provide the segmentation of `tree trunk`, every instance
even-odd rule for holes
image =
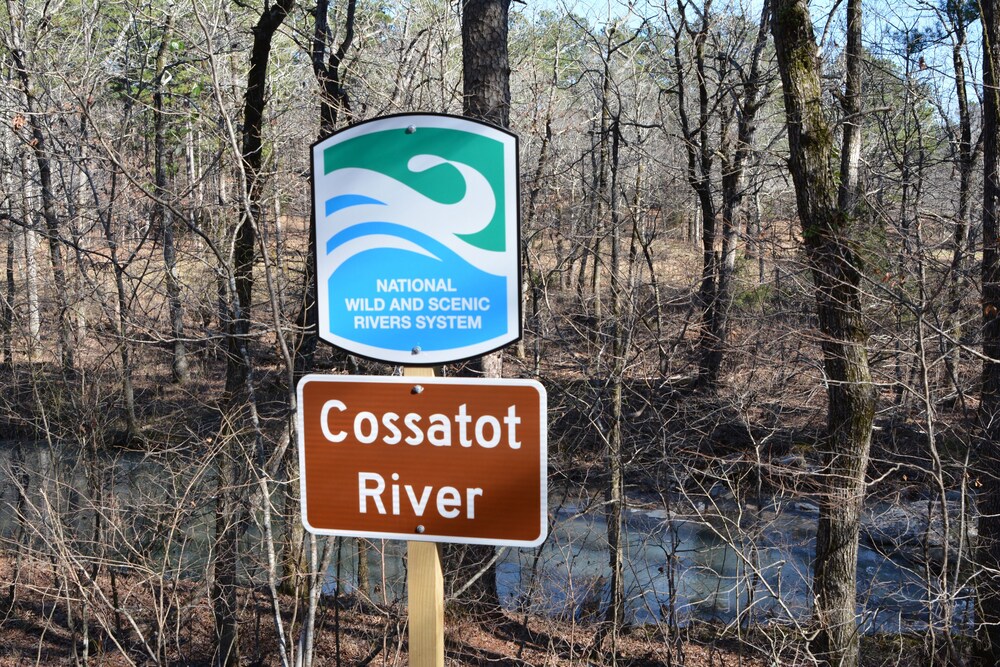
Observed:
[[[362,599],[366,601],[370,598],[370,570],[368,560],[370,550],[369,541],[366,539],[360,538],[356,540],[357,554],[357,590]]]
[[[702,275],[697,299],[702,327],[698,345],[701,352],[699,362],[699,384],[713,390],[717,383],[721,357],[717,326],[719,322],[717,317],[720,258],[716,251],[718,231],[712,174],[717,149],[710,141],[710,130],[714,109],[711,103],[705,50],[712,18],[711,0],[706,0],[699,11],[700,23],[695,27],[688,25],[686,7],[678,0],[677,11],[679,25],[675,27],[672,60],[677,84],[675,88],[679,121],[687,158],[686,173],[688,182],[697,199],[696,228],[699,212],[701,221]],[[685,34],[693,40],[693,55],[697,84],[697,116],[692,118],[688,110],[686,72],[682,55],[686,43]]]
[[[714,392],[718,387],[728,334],[729,312],[732,303],[739,228],[737,219],[743,204],[747,165],[751,158],[756,126],[756,116],[763,103],[761,99],[761,56],[766,45],[771,4],[766,0],[762,6],[758,30],[751,57],[750,67],[742,86],[742,100],[738,114],[736,144],[730,160],[727,151],[723,152],[722,198],[722,255],[717,267],[718,277],[714,295],[707,296],[709,304],[705,312],[703,327],[704,334],[699,342],[701,348],[701,384]]]
[[[962,299],[968,288],[968,279],[965,275],[969,240],[969,229],[972,179],[975,157],[972,144],[972,119],[968,101],[964,55],[966,40],[966,18],[962,7],[948,3],[949,15],[953,30],[952,62],[955,79],[955,91],[959,117],[959,129],[957,145],[959,177],[957,217],[954,232],[950,278],[949,297],[946,314],[945,327],[955,341],[961,338],[962,331],[962,318],[960,314]],[[964,403],[965,388],[959,377],[960,346],[940,337],[947,379]]]
[[[1000,116],[1000,25],[1000,0],[984,0],[982,4],[983,46],[983,160],[984,164],[982,293],[983,305],[983,351],[982,392],[979,416],[983,435],[981,447],[981,477],[986,484],[980,506],[978,559],[982,570],[977,585],[981,616],[979,620],[979,665],[1000,665],[1000,585],[997,574],[1000,569],[1000,483],[996,480],[1000,465],[1000,237]]]
[[[517,357],[522,360],[526,358],[525,340],[523,334],[527,320],[533,325],[535,341],[533,363],[536,376],[538,372],[541,333],[539,319],[539,292],[546,281],[542,271],[532,266],[531,253],[531,239],[528,234],[534,235],[535,229],[537,201],[543,186],[543,175],[546,167],[549,146],[553,136],[552,118],[554,94],[557,87],[559,62],[558,46],[554,59],[548,98],[545,109],[544,129],[542,134],[538,158],[532,178],[522,225],[522,245],[521,250],[523,262],[521,296],[523,306],[525,298],[530,298],[530,310],[522,307],[521,316],[522,337],[517,344]],[[557,242],[556,257],[561,258],[561,250],[558,246],[562,238]],[[531,231],[525,232],[525,228]]]
[[[350,118],[350,100],[343,84],[344,74],[341,70],[344,61],[353,42],[356,10],[356,0],[348,0],[344,29],[344,38],[335,51],[330,43],[331,35],[328,19],[329,0],[317,0],[314,16],[314,30],[311,55],[314,74],[319,82],[322,92],[320,100],[320,138],[325,138],[335,131],[342,114]],[[316,301],[316,273],[315,218],[310,216],[302,305],[296,322],[302,334],[296,345],[295,365],[297,374],[304,374],[311,369],[318,342],[318,305]],[[329,59],[325,57],[329,50]]]
[[[252,307],[253,267],[256,251],[256,226],[260,218],[263,183],[260,177],[262,166],[262,128],[267,86],[267,66],[273,37],[294,4],[294,0],[281,0],[267,8],[253,29],[253,41],[245,100],[242,139],[242,156],[245,193],[240,206],[241,212],[234,244],[235,310],[229,344],[226,389],[231,396],[247,382],[246,346]]]
[[[619,634],[625,622],[624,556],[625,546],[623,523],[625,512],[623,439],[622,428],[623,380],[626,364],[627,334],[623,310],[624,286],[621,276],[621,238],[618,187],[620,132],[619,119],[615,118],[612,128],[610,175],[611,245],[611,300],[612,334],[611,403],[610,430],[607,453],[609,477],[606,498],[608,504],[606,517],[609,548],[610,588],[610,603],[605,616],[611,639],[610,650],[612,665],[617,664]]]
[[[0,332],[2,332],[2,342],[0,346],[3,357],[3,366],[9,369],[13,367],[13,345],[12,340],[14,313],[15,274],[14,269],[15,245],[15,235],[13,229],[9,227],[7,236],[5,270],[5,291],[3,299],[3,306],[2,323],[0,323]]]
[[[311,52],[313,70],[322,91],[320,99],[320,139],[334,133],[343,114],[350,120],[350,100],[343,84],[344,76],[341,67],[353,42],[356,10],[356,0],[348,0],[343,39],[336,49],[332,48],[329,21],[329,0],[317,0],[314,12],[314,28]],[[310,216],[301,306],[296,321],[301,334],[295,345],[295,374],[298,378],[311,371],[318,343],[318,304],[316,300],[316,217]],[[304,534],[299,515],[299,492],[297,483],[285,484],[288,529],[282,554],[284,592],[290,593],[307,570],[303,545]],[[284,469],[297,475],[298,469],[297,454],[291,450]],[[358,540],[357,548],[360,556],[365,546]]]
[[[2,313],[0,313],[0,350],[5,368],[13,368],[13,333],[15,282],[14,263],[16,240],[16,225],[13,219],[15,215],[13,198],[8,195],[5,215],[8,222],[5,235],[5,270],[4,293],[2,299]],[[3,175],[3,186],[7,193],[14,193],[14,158],[12,135],[6,134],[2,146],[3,156],[0,160],[0,171]],[[0,211],[0,219],[5,214]]]
[[[844,117],[842,127],[842,143],[838,202],[840,209],[850,216],[854,216],[858,205],[859,173],[861,146],[862,56],[861,32],[862,9],[861,0],[847,0],[847,30],[845,50],[846,71],[844,92],[842,102]]]
[[[505,128],[509,127],[510,99],[508,43],[508,20],[510,0],[468,0],[463,3],[462,20],[463,67],[463,109],[464,115]]]
[[[173,14],[168,14],[157,53],[153,100],[154,120],[154,173],[156,199],[153,212],[154,224],[160,227],[165,271],[164,280],[167,297],[173,351],[172,376],[175,382],[185,382],[189,379],[188,364],[184,339],[184,312],[181,299],[175,247],[173,213],[164,203],[167,196],[166,183],[166,124],[167,118],[164,108],[163,93],[167,48],[172,36]]]
[[[863,326],[861,271],[850,240],[854,219],[839,205],[837,176],[829,165],[834,152],[833,130],[824,118],[819,61],[808,4],[805,0],[776,0],[772,28],[783,86],[790,154],[789,161],[806,252],[814,282],[828,394],[828,415],[813,588],[815,599],[814,615],[819,627],[811,648],[822,663],[844,667],[856,667],[859,659],[859,638],[856,620],[856,575],[859,529],[876,395],[871,382],[866,350],[867,334]]]
[[[117,299],[115,305],[115,325],[118,335],[118,349],[122,366],[122,389],[126,412],[126,432],[129,439],[138,435],[139,430],[135,407],[135,397],[132,368],[130,325],[130,303],[125,284],[128,261],[122,263],[118,250],[117,231],[110,208],[101,215],[108,250],[108,253],[115,280],[115,291]],[[114,200],[115,180],[113,176],[110,199]]]
[[[214,662],[214,667],[237,667],[240,663],[238,628],[238,611],[237,588],[239,565],[239,543],[241,532],[241,524],[236,467],[229,453],[237,454],[238,446],[231,444],[228,451],[223,451],[219,461],[216,501],[215,552],[215,574],[212,589],[212,599],[217,647]]]
[[[230,416],[235,427],[227,444],[230,471],[220,470],[221,487],[218,495],[216,584],[214,588],[215,622],[219,647],[216,656],[216,667],[229,667],[240,664],[236,594],[240,557],[239,542],[245,526],[246,509],[243,505],[244,475],[239,461],[245,460],[240,423],[252,419],[257,430],[248,342],[252,308],[253,268],[256,251],[256,226],[260,218],[262,191],[262,130],[269,56],[273,37],[292,7],[294,0],[280,0],[264,10],[253,30],[253,40],[244,109],[241,152],[244,186],[240,204],[240,215],[233,248],[232,315],[227,338],[228,355],[225,390]]]
[[[30,205],[32,190],[26,156],[20,160],[22,190],[21,195],[22,204],[21,208],[24,226],[21,230],[21,248],[23,252],[25,287],[25,297],[27,313],[26,351],[29,361],[36,361],[41,349],[40,332],[41,327],[39,289],[39,274],[37,256],[38,239],[36,230],[37,217]]]
[[[603,67],[601,97],[601,104],[598,151],[593,196],[594,201],[593,236],[591,292],[593,300],[592,311],[594,340],[598,346],[602,345],[601,339],[604,316],[603,307],[603,287],[602,278],[604,271],[604,263],[600,254],[605,231],[605,217],[607,212],[608,178],[611,116],[610,111],[611,80],[610,61],[611,55],[610,33]]]
[[[508,21],[510,0],[468,0],[462,4],[463,112],[465,116],[493,124],[503,128],[509,127],[510,98],[508,43]],[[472,576],[482,568],[488,569],[468,591],[468,597],[478,609],[488,613],[499,613],[499,597],[496,585],[495,549],[490,546],[468,545],[463,549],[457,576],[461,578]],[[473,365],[484,377],[502,377],[502,352],[496,352],[477,359]]]
[[[61,239],[61,227],[57,213],[52,181],[51,162],[47,137],[42,125],[43,113],[38,110],[39,106],[27,67],[19,30],[15,27],[10,34],[15,43],[10,51],[14,71],[20,84],[25,103],[27,120],[31,136],[30,145],[38,168],[41,187],[42,213],[46,228],[57,305],[57,328],[60,360],[65,373],[73,373],[75,366],[74,344],[69,315],[70,311],[67,277]],[[10,20],[15,22],[15,16],[11,13]]]

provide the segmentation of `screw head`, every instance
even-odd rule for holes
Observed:
[[[415,529],[415,532],[419,534],[423,534],[425,531],[425,527],[422,525],[417,525]]]
[[[424,389],[422,385],[415,385],[411,390],[412,395],[413,394],[418,394],[422,393]]]
[[[416,355],[420,354],[421,350],[420,346],[414,346],[411,351],[412,355]]]
[[[406,134],[414,134],[416,131],[416,127],[412,125],[411,125],[406,128]]]

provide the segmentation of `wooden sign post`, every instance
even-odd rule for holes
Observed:
[[[440,544],[432,542],[407,541],[408,564],[407,568],[409,658],[412,667],[444,667],[444,591]],[[403,376],[414,377],[434,377],[433,368],[417,367],[404,367]]]
[[[409,627],[408,631],[410,664],[414,667],[444,667],[444,606],[443,575],[439,543],[409,541],[407,545],[408,563],[408,574],[407,578]]]
[[[298,382],[298,424],[303,525],[312,533],[381,539],[400,539],[408,542],[408,577],[410,664],[420,667],[444,666],[444,598],[440,543],[461,543],[533,548],[544,541],[547,530],[547,482],[546,391],[537,381],[517,379],[439,378],[428,367],[405,367],[404,377],[307,375]]]

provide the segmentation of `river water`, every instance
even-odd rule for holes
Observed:
[[[680,624],[708,621],[749,625],[764,623],[794,624],[808,620],[811,604],[811,571],[818,511],[808,500],[772,497],[761,508],[748,504],[672,498],[668,508],[660,498],[633,497],[625,516],[625,586],[629,621],[642,624],[673,618]],[[93,513],[86,509],[99,478],[105,526],[113,526],[122,559],[167,559],[180,576],[198,576],[207,567],[212,544],[214,479],[213,466],[202,456],[122,454],[89,465],[61,450],[56,456],[44,445],[24,448],[23,469],[29,470],[29,523],[38,536],[58,523],[83,551],[92,549]],[[579,619],[596,613],[607,598],[608,554],[605,517],[600,499],[562,491],[550,499],[550,536],[540,549],[504,549],[497,563],[497,585],[503,604],[510,609]],[[863,544],[858,559],[858,612],[865,632],[925,629],[930,618],[925,568],[893,554],[883,554]],[[405,543],[374,540],[368,554],[373,597],[389,603],[405,599]],[[15,533],[13,446],[0,444],[0,535],[8,539]],[[352,543],[331,541],[335,551],[326,592],[350,590],[357,577]],[[968,599],[956,602],[956,621],[968,623]],[[260,578],[260,565],[247,558],[248,577]],[[251,554],[260,534],[252,529],[247,535]]]
[[[641,502],[626,513],[625,587],[628,611],[636,623],[659,621],[672,612],[681,625],[697,619],[748,625],[771,622],[794,623],[808,620],[811,607],[811,579],[818,511],[807,503],[774,499],[769,508],[713,506],[709,513],[678,501],[676,513]],[[542,552],[537,578],[544,593],[539,599],[555,614],[579,613],[594,596],[593,582],[604,584],[600,577],[609,569],[605,519],[601,513],[581,512],[576,504],[555,511],[553,532]],[[859,613],[866,631],[924,628],[929,617],[922,569],[861,546],[858,567]],[[502,590],[514,599],[529,589],[533,554],[513,552],[505,558],[497,577]]]
[[[671,613],[678,624],[705,621],[750,625],[766,623],[807,623],[811,609],[811,580],[818,509],[806,501],[773,499],[765,509],[714,505],[710,512],[679,501],[675,512],[640,497],[626,513],[625,588],[629,621],[642,624],[667,620]],[[541,549],[504,549],[497,565],[497,585],[503,603],[508,609],[581,619],[597,612],[608,597],[609,555],[606,538],[606,522],[599,502],[577,501],[557,505],[554,497],[550,504],[551,532]],[[858,612],[864,632],[920,631],[927,627],[930,617],[924,566],[861,544],[858,567]],[[403,543],[376,543],[368,558],[376,593],[387,601],[404,596]],[[956,622],[968,624],[971,600],[966,592],[956,603]],[[347,590],[356,579],[354,561],[343,559],[339,575]]]

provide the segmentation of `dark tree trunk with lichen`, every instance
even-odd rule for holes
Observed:
[[[716,313],[719,279],[719,257],[715,249],[718,240],[717,211],[712,175],[717,149],[710,139],[711,116],[714,112],[708,86],[710,80],[705,52],[712,18],[711,0],[706,0],[700,11],[700,23],[694,28],[686,23],[686,10],[682,0],[677,0],[677,15],[682,19],[676,30],[673,42],[673,66],[677,84],[674,89],[677,100],[677,110],[687,158],[687,180],[697,198],[702,220],[702,274],[697,303],[701,309],[702,330],[700,341],[699,383],[710,388],[716,387],[722,357]],[[693,40],[693,54],[697,83],[697,116],[692,119],[688,111],[686,73],[682,56],[686,33]]]
[[[839,206],[841,195],[837,175],[831,167],[831,157],[835,155],[834,134],[824,115],[820,69],[808,3],[804,0],[776,0],[774,7],[772,29],[783,86],[790,154],[789,160],[807,257],[813,275],[828,394],[828,417],[813,588],[815,599],[814,617],[819,627],[811,648],[822,664],[855,667],[859,660],[859,639],[856,615],[856,575],[859,529],[876,396],[870,377],[866,348],[867,335],[863,323],[860,263],[851,240],[857,221]]]
[[[508,52],[508,23],[510,0],[467,0],[462,5],[463,101],[463,112],[465,116],[505,128],[509,127],[510,99],[510,72]],[[467,597],[478,610],[489,613],[499,612],[499,598],[496,585],[495,548],[488,546],[466,545],[459,550],[459,568],[456,575],[459,580],[476,575],[480,570],[486,570],[467,591]],[[500,377],[502,373],[502,352],[497,352],[482,357],[474,362],[475,371],[486,377]]]
[[[250,327],[250,316],[252,303],[253,267],[256,251],[256,226],[260,220],[262,192],[262,129],[267,83],[267,69],[272,40],[295,0],[281,0],[264,11],[252,32],[254,37],[245,99],[241,150],[242,154],[245,198],[240,204],[240,214],[233,251],[234,257],[235,306],[228,341],[229,350],[225,392],[231,396],[240,394],[247,381],[249,371],[246,348]]]
[[[984,171],[982,290],[983,306],[983,351],[985,358],[983,366],[980,417],[982,440],[980,448],[980,475],[986,484],[980,505],[978,560],[983,570],[976,585],[980,607],[978,664],[991,666],[1000,664],[1000,532],[1000,484],[997,479],[1000,468],[1000,92],[997,87],[1000,82],[1000,0],[986,0],[982,3],[983,45],[983,149]]]

